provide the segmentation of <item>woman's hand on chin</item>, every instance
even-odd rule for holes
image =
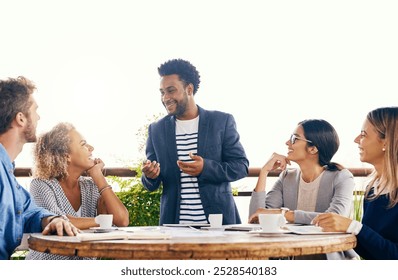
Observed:
[[[102,171],[105,165],[103,161],[99,158],[95,158],[94,161],[94,165],[90,168],[87,171],[86,169],[87,174],[91,177],[98,175],[96,174],[101,174],[102,176]]]

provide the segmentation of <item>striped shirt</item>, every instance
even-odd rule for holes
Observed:
[[[181,171],[180,178],[181,187],[179,221],[181,223],[207,223],[207,221],[203,208],[202,202],[200,197],[199,188],[197,177],[185,173]],[[188,162],[192,161],[189,155],[190,153],[197,154],[198,136],[199,115],[197,118],[190,120],[176,120],[176,138],[178,159],[182,161]]]

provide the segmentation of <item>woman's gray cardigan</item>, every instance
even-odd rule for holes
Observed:
[[[346,169],[338,171],[332,171],[326,170],[321,179],[315,208],[315,212],[296,210],[297,206],[298,194],[301,173],[299,169],[287,169],[281,173],[271,190],[267,192],[253,192],[251,197],[249,209],[249,217],[259,208],[277,208],[286,207],[294,211],[294,223],[305,224],[310,224],[313,218],[320,213],[329,212],[340,214],[349,217],[353,203],[353,192],[355,184],[354,177],[350,171]],[[355,254],[351,249],[348,257],[338,253],[327,254],[328,259],[343,259],[355,257]]]

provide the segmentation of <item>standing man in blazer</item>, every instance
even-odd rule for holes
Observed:
[[[160,85],[161,100],[169,115],[149,125],[146,152],[147,159],[142,166],[142,182],[149,191],[154,191],[163,185],[160,214],[160,225],[171,223],[207,223],[209,214],[223,214],[223,224],[234,224],[241,223],[240,217],[232,195],[231,182],[246,177],[248,173],[249,163],[236,128],[236,124],[233,115],[217,111],[208,111],[196,105],[194,98],[200,83],[200,76],[198,71],[190,62],[180,59],[174,59],[166,62],[157,69],[161,78]]]

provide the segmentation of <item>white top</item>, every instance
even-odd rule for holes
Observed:
[[[82,217],[82,211],[81,206],[80,206],[76,213],[77,218],[78,217]]]
[[[324,170],[315,180],[309,183],[306,182],[300,177],[299,191],[298,196],[297,206],[297,210],[307,211],[314,212],[316,207],[317,198],[320,185],[320,181],[324,172]]]

